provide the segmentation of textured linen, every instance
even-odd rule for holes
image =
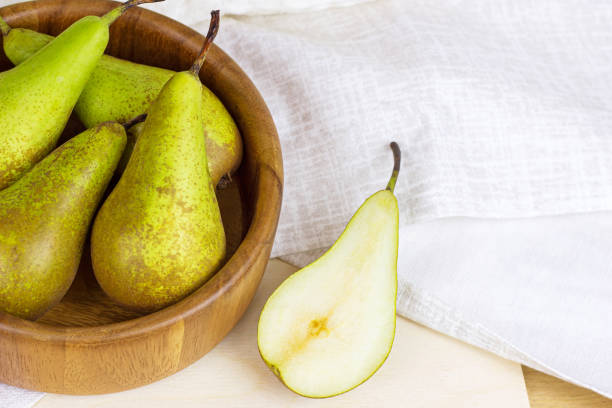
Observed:
[[[160,13],[171,16],[178,21],[187,22],[195,21],[193,16],[198,16],[203,17],[208,16],[209,11],[213,9],[219,9],[223,15],[263,15],[321,10],[332,7],[345,7],[373,0],[234,0],[230,1],[222,0],[184,0],[179,7],[176,2],[168,1],[155,5],[154,9]]]
[[[0,383],[0,407],[5,408],[24,408],[33,406],[46,394],[37,392],[30,391]]]
[[[612,215],[608,212],[522,219],[497,220],[456,217],[414,224],[400,229],[398,269],[398,313],[437,330],[500,355],[612,397],[612,356],[610,349],[612,318],[612,253],[609,249],[612,238]],[[321,250],[285,256],[286,260],[297,265],[302,265],[321,255]]]
[[[380,1],[342,9],[290,15],[226,19],[227,36],[219,36],[219,44],[238,60],[262,92],[274,116],[282,141],[285,166],[285,200],[273,255],[282,256],[327,247],[338,237],[351,215],[368,195],[384,186],[392,168],[388,141],[398,140],[404,151],[404,164],[397,189],[401,210],[398,311],[403,315],[497,353],[612,396],[611,324],[612,300],[609,247],[612,237],[611,216],[603,211],[612,209],[612,91],[611,2],[583,2],[481,1]],[[311,254],[298,263],[303,265],[315,257]]]
[[[392,164],[388,142],[398,140],[404,152],[403,165],[396,191],[401,209],[398,312],[445,333],[612,396],[612,355],[610,351],[612,299],[610,245],[612,237],[612,171],[612,2],[502,0],[378,1],[321,11],[261,16],[224,16],[216,42],[236,60],[258,86],[274,117],[282,143],[285,169],[284,203],[273,254],[305,265],[338,237],[352,214],[368,195],[385,186]],[[208,10],[198,13],[204,3],[194,0],[150,5],[204,33],[208,25]],[[283,11],[257,8],[261,2],[248,9],[228,10],[232,14]],[[287,11],[307,10],[303,5]]]

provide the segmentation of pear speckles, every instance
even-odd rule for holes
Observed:
[[[225,234],[215,193],[207,168],[207,158],[202,127],[202,84],[192,72],[181,72],[173,75],[163,88],[152,105],[121,179],[96,216],[91,239],[91,250],[94,273],[103,290],[113,299],[130,308],[147,311],[157,310],[176,302],[193,292],[215,273],[225,259],[226,245]],[[208,42],[213,39],[209,31]]]
[[[165,84],[175,73],[169,70],[135,63],[105,55],[103,55],[84,88],[75,107],[75,112],[86,127],[92,127],[102,122],[111,120],[123,123],[147,111]],[[223,176],[236,170],[241,162],[243,151],[242,139],[237,126],[225,106],[211,90],[202,86],[202,104],[203,130],[206,137],[206,149],[209,158],[208,167],[212,181],[215,187]],[[54,38],[31,30],[15,28],[3,39],[6,56],[15,64],[19,65]],[[136,126],[129,130],[129,144],[118,167],[118,173],[122,173],[132,151],[132,147],[142,130],[142,126]]]
[[[55,39],[47,36],[39,38],[29,30],[11,29],[3,20],[2,25],[4,50],[8,53],[20,49],[14,45],[23,38],[23,44],[32,48],[36,46],[42,47],[21,61],[17,67],[0,74],[0,190],[11,184],[43,157],[55,146],[80,96],[93,73],[108,43],[109,37],[109,24],[113,22],[129,8],[135,5],[164,0],[130,0],[101,17],[87,15],[70,26]],[[114,120],[110,118],[87,126],[92,127],[107,120]],[[18,51],[17,54],[22,57],[27,54]],[[42,46],[48,40],[48,45]]]
[[[18,181],[0,193],[0,310],[28,319],[37,318],[61,299],[74,278],[87,232],[95,210],[112,175],[125,145],[126,137],[123,127],[115,123],[108,123],[86,131],[62,145],[35,166]]]
[[[0,190],[12,183],[53,148],[58,139],[79,96],[102,54],[108,41],[108,27],[95,18],[85,18],[76,22],[40,52],[22,64],[8,71],[0,73]],[[70,81],[62,81],[62,78],[70,78]]]

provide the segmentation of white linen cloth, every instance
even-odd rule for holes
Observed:
[[[384,187],[393,165],[388,143],[397,140],[404,151],[403,165],[396,191],[400,206],[400,239],[398,312],[433,328],[499,354],[549,372],[612,397],[612,254],[612,185],[612,2],[501,0],[496,2],[449,0],[380,0],[347,7],[264,16],[225,15],[216,43],[229,53],[255,82],[273,114],[282,143],[285,169],[284,204],[273,253],[303,266],[332,244],[365,197]],[[204,33],[208,27],[208,10],[196,14],[185,10],[202,10],[202,2],[194,0],[150,5]],[[233,13],[250,11],[236,7]]]

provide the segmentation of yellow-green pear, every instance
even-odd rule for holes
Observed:
[[[76,103],[105,49],[109,39],[109,25],[131,6],[162,0],[131,0],[101,17],[89,16],[80,19],[18,66],[0,74],[0,190],[14,182],[26,171],[53,149]],[[0,29],[4,35],[8,30],[6,24],[2,22]]]
[[[395,329],[397,280],[398,222],[399,215],[397,201],[393,193],[399,171],[400,153],[398,145],[394,141],[391,145],[394,153],[395,166],[387,188],[370,196],[355,213],[342,234],[330,249],[316,261],[295,273],[283,282],[270,297],[262,310],[258,326],[258,345],[262,358],[287,387],[300,395],[316,398],[329,397],[348,391],[368,379],[384,362],[392,347]]]
[[[103,55],[85,87],[75,107],[75,112],[87,128],[99,123],[112,120],[122,123],[140,114],[145,113],[164,85],[176,73],[169,70],[135,63],[105,55]],[[215,187],[221,178],[237,169],[242,158],[243,151],[242,140],[237,126],[222,102],[204,85],[202,91],[203,127],[206,138],[206,149],[208,156],[208,167]],[[3,34],[3,45],[5,53],[11,62],[16,65],[20,64],[52,40],[52,36],[22,28],[12,28],[0,18],[0,28]],[[119,174],[123,171],[136,140],[142,130],[142,125],[138,125],[128,130],[128,144],[118,168]]]
[[[202,130],[202,85],[197,75],[218,29],[219,13],[213,12],[209,31],[200,55],[189,71],[176,73],[164,86],[149,110],[141,135],[137,140],[126,168],[118,183],[104,203],[96,217],[91,235],[91,251],[94,273],[102,289],[113,299],[130,308],[146,311],[157,310],[180,300],[202,285],[220,266],[225,256],[225,236],[214,188],[208,170],[204,136]]]
[[[89,226],[99,202],[113,174],[126,142],[126,134],[122,125],[108,122],[79,134],[56,149],[27,172],[16,182],[0,192],[0,310],[25,319],[35,319],[61,300],[72,282],[78,267]]]

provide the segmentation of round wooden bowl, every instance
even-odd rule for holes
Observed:
[[[177,372],[200,358],[218,343],[238,321],[251,301],[268,261],[280,212],[283,178],[280,145],[271,116],[257,89],[236,63],[218,48],[212,47],[200,78],[225,104],[241,130],[245,149],[243,161],[229,188],[217,192],[228,239],[229,259],[219,272],[197,291],[177,304],[152,314],[142,315],[124,309],[107,298],[97,284],[91,270],[88,247],[86,247],[77,278],[63,301],[35,323],[0,313],[0,382],[38,391],[69,394],[96,394],[120,391],[151,383]],[[130,10],[112,26],[108,54],[133,61],[178,70],[188,70],[205,38],[182,24],[143,8],[135,8]],[[87,15],[102,15],[118,4],[107,0],[46,0],[12,5],[0,9],[0,14],[12,27],[23,27],[54,35],[58,34],[76,20]],[[73,120],[63,136],[70,137],[83,127]],[[0,50],[0,71],[12,66]],[[223,35],[223,22],[219,36]]]

